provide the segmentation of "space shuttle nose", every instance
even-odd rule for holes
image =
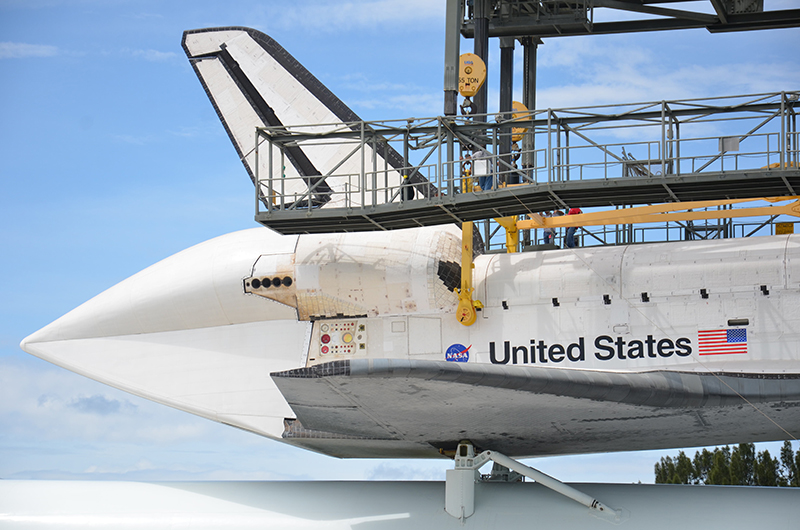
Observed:
[[[280,436],[283,418],[292,413],[267,375],[272,371],[298,367],[308,324],[297,320],[296,308],[246,292],[245,280],[252,276],[254,264],[263,256],[293,253],[297,236],[281,236],[261,227],[219,237],[190,248],[166,259],[119,283],[23,340],[20,347],[28,353],[115,387],[200,415],[270,436]]]
[[[42,329],[23,340],[22,346],[27,352],[37,343],[107,337],[127,336],[213,327],[283,318],[292,312],[283,311],[255,297],[245,296],[242,280],[250,275],[253,267],[261,255],[280,251],[282,247],[293,248],[295,237],[283,237],[264,229],[252,229],[216,238],[169,257],[114,286]]]

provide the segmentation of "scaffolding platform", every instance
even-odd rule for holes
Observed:
[[[800,169],[758,170],[706,173],[650,178],[634,178],[521,185],[484,192],[473,192],[458,194],[452,197],[437,197],[381,204],[365,208],[318,208],[310,210],[299,209],[258,213],[256,217],[257,222],[283,234],[346,232],[399,229],[526,214],[572,207],[584,208],[629,206],[670,202],[721,199],[734,199],[797,195],[800,190]]]
[[[410,120],[260,128],[256,134],[256,221],[282,234],[390,230],[576,208],[613,208],[670,202],[788,196],[800,195],[800,162],[795,108],[797,91],[697,100],[680,100],[586,108],[537,110],[521,115],[452,116]],[[301,151],[326,172],[309,175],[291,165]],[[475,191],[479,176],[492,175],[492,189]]]

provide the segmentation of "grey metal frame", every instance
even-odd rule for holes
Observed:
[[[702,28],[712,33],[797,27],[800,23],[800,9],[764,10],[764,1],[754,0],[747,2],[724,2],[720,0],[708,0],[713,13],[688,10],[697,6],[677,0],[485,0],[489,2],[487,31],[489,37],[520,37],[527,36],[543,38],[583,35],[592,35]],[[478,16],[470,3],[461,0],[462,14],[461,34],[467,38],[474,38]],[[665,8],[663,3],[681,2],[681,9]],[[595,11],[602,10],[604,21],[595,21]],[[631,19],[629,12],[642,13],[645,17],[638,19]]]
[[[313,223],[343,231],[386,229],[515,215],[569,207],[615,207],[669,201],[799,194],[800,180],[796,107],[800,92],[776,92],[763,94],[586,107],[536,110],[512,120],[499,114],[484,115],[485,121],[473,121],[472,116],[451,116],[417,119],[260,128],[256,132],[256,155],[260,161],[266,149],[268,175],[262,175],[256,162],[256,221],[286,233],[317,231]],[[317,208],[310,198],[322,179],[302,194],[285,194],[290,177],[274,171],[285,166],[284,149],[289,146],[312,149],[324,144],[335,144],[348,153],[323,176],[347,181],[345,188],[330,192],[342,207]],[[496,187],[481,193],[469,192],[460,153],[482,145],[491,153]],[[541,146],[520,152],[521,159],[533,162],[523,169],[499,154],[498,145],[510,127],[527,129],[522,145]],[[403,174],[424,176],[425,182],[414,184],[415,199],[402,201]],[[393,167],[377,159],[391,145],[404,156],[403,167]],[[740,151],[721,151],[722,138],[736,138]],[[350,159],[358,159],[358,173],[336,173]],[[518,177],[522,185],[502,188],[503,183]],[[308,182],[308,176],[293,177]]]

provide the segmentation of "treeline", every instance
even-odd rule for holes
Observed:
[[[800,487],[800,449],[794,453],[790,441],[785,441],[780,452],[780,459],[771,456],[768,450],[759,451],[756,455],[755,446],[751,442],[732,447],[716,448],[712,452],[705,449],[697,452],[692,460],[682,451],[674,458],[668,456],[661,458],[659,463],[655,463],[655,483],[660,484],[692,484]]]

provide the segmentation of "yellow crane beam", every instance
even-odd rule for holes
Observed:
[[[528,229],[579,226],[595,226],[617,224],[653,223],[662,222],[764,216],[787,215],[800,217],[800,196],[789,196],[749,199],[693,201],[670,203],[555,217],[543,217],[538,214],[528,214],[529,219],[517,221],[517,230]],[[790,201],[795,201],[788,204],[745,208],[705,211],[691,211],[697,209],[729,205],[755,201],[766,201],[772,203]]]
[[[518,216],[506,216],[508,217],[496,218],[494,220],[505,229],[506,237],[506,248],[508,253],[512,253],[517,252],[519,240]]]

